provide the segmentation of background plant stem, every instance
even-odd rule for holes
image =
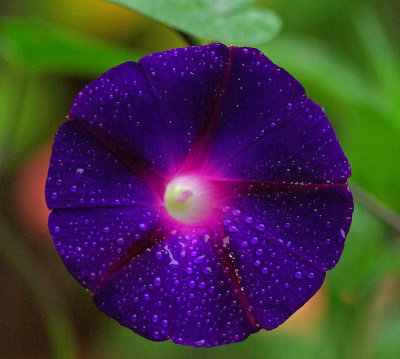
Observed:
[[[384,204],[373,197],[373,196],[353,182],[351,182],[350,186],[354,196],[355,200],[356,200],[372,213],[398,232],[400,233],[400,216],[395,212],[389,208]]]

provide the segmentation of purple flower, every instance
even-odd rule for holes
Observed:
[[[240,341],[263,328],[270,330],[281,324],[313,296],[323,283],[325,273],[339,261],[350,225],[353,208],[352,196],[346,181],[350,174],[350,166],[322,109],[306,96],[304,89],[294,78],[255,49],[212,44],[207,46],[183,48],[146,56],[137,63],[128,62],[110,70],[84,88],[76,98],[67,121],[60,128],[55,139],[46,188],[46,198],[50,210],[49,227],[57,250],[70,273],[93,294],[95,304],[105,313],[144,337],[158,341],[170,339],[184,345],[211,346]]]

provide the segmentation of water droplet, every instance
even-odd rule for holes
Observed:
[[[264,231],[265,229],[265,225],[263,224],[257,224],[256,229],[260,231]]]
[[[212,271],[210,267],[208,265],[207,267],[203,267],[202,270],[202,272],[206,275],[210,275]]]
[[[296,277],[294,278],[300,279],[304,278],[303,277],[302,273],[299,271],[297,271],[294,276]]]
[[[232,214],[235,216],[240,216],[241,215],[241,211],[238,209],[236,209],[232,211]]]
[[[161,323],[164,328],[167,328],[168,326],[168,320],[164,319],[164,321],[163,319]]]
[[[194,259],[194,263],[198,264],[204,261],[205,257],[205,255],[200,255],[202,256],[199,256]]]
[[[205,339],[194,342],[194,346],[197,347],[199,347],[205,344],[205,340],[203,340]]]
[[[222,208],[222,212],[226,214],[227,213],[230,211],[230,207],[229,206],[225,206]]]
[[[228,227],[229,232],[233,233],[238,232],[238,230],[236,226],[232,225]]]
[[[257,244],[259,241],[258,237],[252,237],[251,240],[252,245],[253,244]]]
[[[83,173],[84,173],[84,169],[80,168],[76,169],[76,177],[82,177]]]
[[[144,231],[148,230],[147,229],[147,225],[144,223],[140,223],[139,226],[139,230]]]
[[[159,287],[160,286],[162,282],[160,277],[156,277],[153,282],[153,283],[155,287]]]

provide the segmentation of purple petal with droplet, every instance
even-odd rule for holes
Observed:
[[[235,48],[231,48],[229,68],[219,111],[220,115],[217,119],[216,129],[211,148],[210,158],[215,166],[228,160],[234,161],[234,156],[248,147],[253,145],[264,133],[269,131],[276,125],[287,120],[290,115],[306,98],[305,91],[298,81],[284,70],[274,64],[258,50],[250,48]],[[268,156],[268,153],[261,152],[257,157]],[[236,176],[242,174],[234,172]]]
[[[322,284],[325,277],[325,272],[309,264],[300,257],[292,253],[276,243],[268,234],[261,235],[256,243],[254,232],[246,231],[245,224],[241,223],[236,226],[238,231],[229,234],[230,239],[229,244],[233,253],[233,264],[237,269],[253,315],[260,326],[268,330],[274,329],[301,307],[315,294]]]
[[[142,67],[151,87],[163,125],[163,134],[167,139],[169,148],[175,159],[178,170],[193,145],[203,122],[207,118],[219,91],[227,65],[229,50],[224,44],[213,44],[204,46],[176,49],[149,55],[143,58],[139,62]]]
[[[153,206],[156,202],[154,194],[124,163],[111,153],[94,137],[75,121],[68,121],[61,126],[57,134],[54,142],[46,186],[46,199],[49,209],[61,208],[94,207],[127,206],[136,204]]]
[[[103,281],[124,265],[134,255],[153,242],[152,238],[157,236],[162,238],[158,224],[159,220],[157,211],[151,207],[141,206],[134,207],[88,208],[77,208],[73,210],[55,209],[49,216],[49,228],[56,248],[67,269],[83,286],[93,291],[96,287],[101,286]]]
[[[323,271],[327,271],[335,266],[339,259],[343,250],[345,237],[349,231],[353,209],[353,199],[348,184],[338,184],[316,185],[288,185],[277,190],[258,188],[256,183],[250,190],[246,189],[244,193],[230,202],[229,212],[224,216],[226,230],[229,234],[229,227],[240,228],[239,233],[242,237],[255,237],[262,239],[266,236],[269,242],[273,242],[283,248],[289,253],[299,256],[303,261],[312,265]],[[243,239],[244,243],[251,243],[250,239]]]
[[[71,115],[78,120],[100,131],[162,173],[171,175],[175,173],[179,164],[191,147],[203,119],[207,116],[208,110],[214,100],[226,62],[227,48],[221,44],[213,44],[208,46],[171,50],[161,53],[146,56],[138,63],[128,62],[113,68],[91,83],[79,93],[71,110]]]
[[[281,119],[279,124],[271,128],[266,128],[260,131],[247,146],[241,146],[227,158],[223,159],[218,171],[225,176],[236,178],[243,178],[262,181],[289,182],[345,182],[351,174],[350,166],[339,144],[333,129],[321,108],[309,99],[296,105],[298,107]],[[223,157],[217,156],[218,160]]]
[[[154,340],[165,340],[170,338],[178,344],[201,346],[214,346],[243,340],[251,333],[259,329],[253,328],[228,276],[224,273],[224,269],[213,247],[215,239],[206,234],[201,235],[196,232],[172,235],[159,244],[134,258],[128,265],[108,279],[99,289],[94,299],[99,308],[107,314],[117,319],[119,322],[145,337]]]

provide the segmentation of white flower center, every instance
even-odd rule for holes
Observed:
[[[193,176],[182,176],[174,179],[167,185],[164,197],[164,204],[169,215],[179,222],[186,224],[194,224],[199,223],[205,220],[209,212],[210,204],[210,199],[205,186],[201,179]]]

